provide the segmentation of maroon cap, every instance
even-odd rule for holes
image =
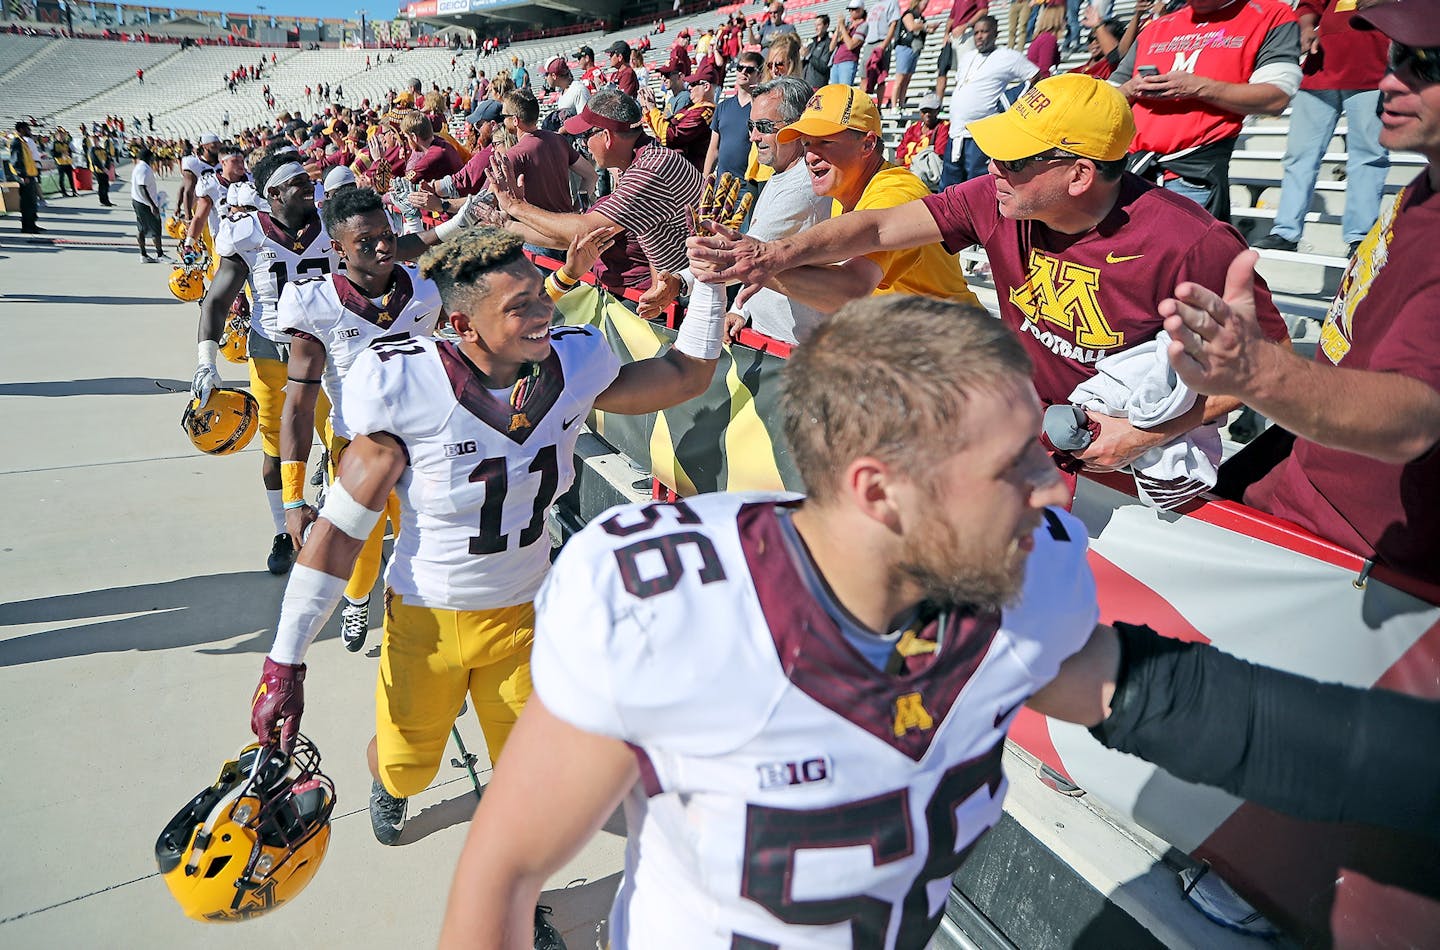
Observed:
[[[720,75],[712,60],[707,58],[699,64],[697,68],[686,78],[687,84],[706,82],[716,85],[723,83]]]
[[[1435,48],[1440,47],[1440,0],[1395,0],[1381,3],[1353,15],[1350,21],[1355,28],[1377,30],[1394,41],[1410,47]]]
[[[656,68],[656,72],[661,75],[667,76],[677,73],[681,71],[682,65],[672,60],[665,64]]]
[[[562,57],[554,57],[547,63],[544,71],[546,75],[566,75],[570,74],[570,70],[567,61]]]
[[[594,129],[604,129],[611,132],[622,133],[632,132],[642,127],[640,123],[629,125],[618,120],[599,115],[593,112],[586,106],[576,115],[565,120],[562,127],[566,133],[573,135],[583,135]]]

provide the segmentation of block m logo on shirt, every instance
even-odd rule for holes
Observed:
[[[1027,269],[1026,283],[1010,291],[1009,300],[1033,323],[1047,322],[1073,334],[1075,345],[1103,350],[1124,344],[1124,334],[1113,331],[1102,311],[1098,299],[1101,269],[1058,259],[1032,249]]]
[[[1197,62],[1201,49],[1197,48],[1187,53],[1179,51],[1175,53],[1171,71],[1193,73],[1195,72]]]

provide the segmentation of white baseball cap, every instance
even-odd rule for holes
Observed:
[[[220,137],[214,133],[205,133],[200,136],[199,141],[199,145],[212,144],[217,144],[221,142]]]
[[[941,101],[939,96],[934,93],[930,93],[921,97],[918,107],[920,111],[929,110],[934,110],[938,112],[941,108]]]

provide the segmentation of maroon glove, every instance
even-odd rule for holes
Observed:
[[[252,700],[251,729],[262,743],[273,743],[277,738],[282,752],[289,754],[296,738],[304,705],[302,688],[307,666],[278,663],[267,657],[264,663],[262,676]]]

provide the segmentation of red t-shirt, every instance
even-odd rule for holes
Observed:
[[[986,248],[998,296],[1001,317],[1017,334],[1035,363],[1035,387],[1045,404],[1067,403],[1075,386],[1094,375],[1097,360],[1155,338],[1164,323],[1156,309],[1181,281],[1193,281],[1210,288],[1223,289],[1227,267],[1247,246],[1235,229],[1216,220],[1194,202],[1125,173],[1115,207],[1099,225],[1079,235],[1062,234],[1035,220],[1015,221],[1000,216],[994,176],[985,175],[921,199],[941,230],[945,248],[953,253],[978,242]],[[1265,334],[1272,339],[1288,338],[1288,329],[1274,305],[1265,283],[1257,277],[1256,297]]]
[[[452,176],[452,183],[458,196],[467,196],[479,193],[486,187],[490,162],[494,149],[493,144],[476,150],[462,168]]]
[[[1247,83],[1258,67],[1281,62],[1298,63],[1298,21],[1293,9],[1278,0],[1235,0],[1228,6],[1198,19],[1188,4],[1175,12],[1152,21],[1142,29],[1132,49],[1113,76],[1113,82],[1124,83],[1143,66],[1155,66],[1161,75],[1179,70],[1231,83]],[[1137,132],[1131,151],[1153,151],[1163,154],[1238,137],[1244,116],[1194,99],[1164,100],[1141,98],[1132,103]]]
[[[1320,47],[1318,52],[1307,55],[1302,65],[1304,75],[1300,88],[1308,90],[1356,89],[1365,90],[1376,89],[1386,69],[1389,38],[1378,31],[1361,31],[1352,26],[1349,20],[1354,13],[1354,2],[1345,0],[1349,9],[1343,12],[1335,11],[1340,0],[1299,0],[1297,15],[1311,14],[1320,17],[1318,27]]]
[[[1404,465],[1388,463],[1296,438],[1291,454],[1245,493],[1246,503],[1298,524],[1338,544],[1432,583],[1440,583],[1440,447],[1434,447],[1422,458]],[[1424,173],[1400,195],[1399,212],[1386,228],[1384,217],[1370,233],[1351,262],[1324,325],[1315,360],[1351,369],[1403,374],[1440,391],[1440,345],[1436,338],[1435,300],[1440,297],[1440,261],[1435,252],[1436,235],[1440,233],[1440,200]]]
[[[637,95],[639,87],[638,78],[634,70],[628,65],[623,65],[611,74],[610,80],[619,90],[632,97]]]
[[[899,163],[908,168],[917,153],[927,148],[932,149],[942,157],[946,155],[949,142],[949,122],[939,121],[934,129],[929,129],[921,119],[913,123],[906,129],[896,149],[896,157]]]
[[[535,132],[524,134],[507,153],[517,174],[524,176],[526,201],[542,209],[559,213],[572,213],[576,211],[570,187],[569,165],[579,157],[573,147],[559,134],[538,128]]]

